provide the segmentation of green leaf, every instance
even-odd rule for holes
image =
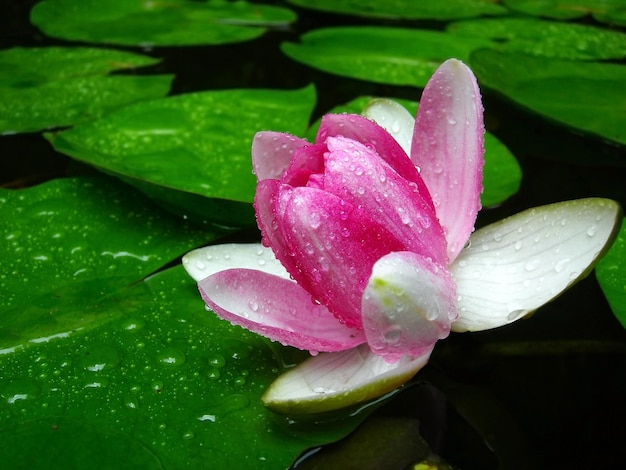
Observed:
[[[139,280],[176,258],[192,247],[215,239],[217,234],[198,231],[174,217],[165,215],[149,201],[120,183],[104,178],[62,179],[20,191],[0,190],[1,237],[5,242],[0,247],[3,269],[0,288],[2,322],[0,328],[0,349],[20,347],[54,335],[65,335],[76,329],[86,328],[107,320],[90,307],[93,297]]]
[[[277,361],[263,340],[206,312],[193,282],[177,267],[154,276],[146,281],[106,296],[91,296],[91,304],[107,322],[0,356],[3,374],[0,389],[0,458],[8,468],[39,468],[45,460],[47,468],[90,468],[95,461],[134,464],[141,468],[201,468],[209,462],[213,468],[267,469],[286,468],[306,447],[335,440],[354,427],[355,422],[325,431],[312,429],[305,439],[290,433],[286,426],[276,425],[258,398],[277,372]]]
[[[412,0],[391,0],[383,2],[375,0],[287,0],[292,4],[302,7],[334,13],[352,14],[358,16],[381,18],[416,19],[428,19],[443,20],[474,17],[484,15],[492,15],[505,14],[507,10],[492,0],[450,0],[443,2],[428,1],[424,2],[416,2]]]
[[[44,48],[16,48],[0,51],[0,128],[0,132],[8,133],[34,131],[52,127],[66,126],[96,118],[115,108],[139,101],[167,95],[173,77],[169,75],[143,76],[106,75],[111,71],[128,69],[155,64],[158,60],[142,55],[104,49],[48,47]]]
[[[280,361],[265,340],[206,312],[194,283],[179,266],[142,278],[190,247],[214,238],[213,234],[200,232],[167,215],[123,184],[101,178],[59,180],[26,190],[1,192],[3,269],[0,295],[6,302],[0,314],[0,458],[6,468],[81,468],[117,466],[124,461],[124,468],[201,468],[209,462],[214,468],[285,468],[307,447],[333,441],[351,431],[364,415],[332,427],[278,425],[261,403],[260,396],[278,373]]]
[[[48,136],[56,150],[119,176],[186,215],[196,215],[224,225],[254,224],[251,206],[257,181],[252,173],[250,151],[253,135],[260,130],[269,129],[303,135],[315,102],[315,92],[311,86],[303,89],[290,91],[264,90],[227,90],[200,92],[140,103],[111,113],[99,120]],[[231,201],[220,210],[223,200]],[[199,196],[213,199],[203,201]]]
[[[483,50],[472,54],[470,64],[483,86],[494,89],[513,101],[548,118],[569,126],[621,143],[626,145],[626,87],[623,86],[626,81],[626,67],[619,64],[585,63],[535,57],[526,55]]]
[[[319,29],[302,35],[299,43],[284,42],[281,46],[282,51],[294,60],[329,73],[352,78],[387,84],[423,87],[436,69],[444,60],[454,57],[467,62],[472,51],[479,48],[490,47],[491,42],[483,39],[467,38],[461,41],[456,36],[442,32],[386,27],[338,27]]]
[[[596,20],[604,22],[617,24],[626,25],[626,8],[622,0],[544,0],[540,1],[534,0],[503,0],[504,5],[510,9],[530,15],[547,17],[551,18],[564,20],[578,18],[591,14]]]
[[[568,59],[598,60],[609,59],[619,59],[626,56],[626,34],[620,32],[587,25],[562,23],[529,18],[502,18],[500,19],[486,19],[463,21],[452,23],[445,29],[449,32],[465,37],[490,39],[498,42],[497,49],[506,52],[520,52],[538,56]]]
[[[613,245],[596,266],[596,276],[601,287],[610,305],[613,312],[624,328],[626,328],[626,218],[622,224],[620,231]]]
[[[502,203],[518,192],[521,184],[522,174],[521,168],[517,160],[507,147],[492,134],[485,132],[485,163],[483,171],[483,182],[484,190],[481,196],[481,204],[485,207],[490,207],[498,205]]]
[[[238,1],[231,2],[222,0],[200,1],[170,0],[166,2],[150,2],[135,0],[44,0],[36,5],[31,12],[31,22],[38,27],[47,35],[69,40],[138,46],[221,44],[251,40],[262,35],[269,27],[284,26],[296,20],[295,14],[283,8]]]
[[[522,174],[521,168],[515,157],[502,142],[488,132],[485,135],[485,165],[483,171],[483,182],[484,190],[481,196],[481,204],[485,207],[491,207],[500,204],[518,192],[521,184]],[[358,97],[346,104],[334,108],[328,113],[346,113],[361,114],[374,97]],[[401,104],[414,116],[416,115],[418,103],[414,101],[391,98]],[[307,133],[308,140],[314,142],[320,120],[316,120]]]

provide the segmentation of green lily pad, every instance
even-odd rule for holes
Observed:
[[[145,198],[114,180],[96,178],[92,179],[61,179],[21,191],[0,190],[0,213],[2,237],[5,242],[0,248],[0,255],[3,260],[3,274],[0,284],[1,309],[0,350],[30,345],[54,336],[71,334],[73,330],[90,327],[108,319],[89,306],[94,296],[136,282],[179,256],[192,247],[216,239],[216,233],[202,232],[163,213]]]
[[[484,15],[497,15],[507,13],[506,9],[491,0],[451,0],[443,2],[416,2],[412,0],[395,0],[382,2],[378,0],[287,0],[292,4],[302,7],[334,13],[341,13],[367,17],[409,19],[428,19],[443,20],[474,17]]]
[[[214,235],[195,230],[163,212],[126,185],[102,178],[58,180],[23,191],[1,190],[3,254],[2,298],[8,302],[0,313],[0,457],[7,468],[39,468],[44,461],[47,468],[92,468],[97,458],[98,464],[134,468],[199,468],[209,463],[216,468],[285,468],[307,447],[335,440],[352,430],[363,415],[334,428],[312,428],[304,435],[275,422],[260,402],[260,396],[278,373],[281,362],[265,340],[206,313],[195,286],[180,265],[141,279],[192,246],[214,239]]]
[[[157,59],[137,54],[103,49],[48,47],[44,48],[16,48],[0,51],[0,128],[0,132],[9,133],[34,131],[52,127],[67,126],[96,118],[113,109],[138,101],[160,97],[168,93],[173,75],[140,76],[106,75],[111,71],[132,69],[157,63]]]
[[[622,144],[626,144],[626,108],[619,103],[626,103],[626,67],[620,64],[588,63],[542,58],[523,54],[503,53],[483,49],[472,54],[470,63],[482,86],[496,90],[515,102],[550,119],[580,130],[591,133]]]
[[[525,0],[503,0],[504,5],[510,9],[530,15],[540,16],[564,20],[571,19],[580,18],[587,15],[592,15],[596,20],[604,22],[624,25],[626,22],[626,8],[622,0],[553,0],[547,1]]]
[[[200,1],[170,0],[166,2],[153,2],[118,0],[45,0],[35,5],[31,12],[31,22],[38,27],[47,35],[64,39],[90,42],[139,46],[149,46],[219,44],[245,41],[260,37],[268,28],[287,25],[296,19],[295,14],[284,8],[238,1]]]
[[[269,129],[303,135],[315,102],[315,90],[311,87],[290,91],[266,90],[225,90],[194,93],[141,103],[118,110],[98,120],[55,134],[46,135],[56,150],[121,177],[185,215],[202,215],[213,222],[225,225],[254,224],[251,205],[257,181],[252,173],[250,151],[253,135],[260,130]],[[229,201],[223,209],[218,208],[224,200]]]
[[[506,52],[520,52],[538,56],[568,59],[574,60],[578,59],[589,60],[619,59],[626,56],[626,34],[620,32],[587,25],[564,23],[528,18],[499,18],[462,21],[453,23],[446,28],[448,32],[466,37],[490,39],[498,42],[497,49]]]
[[[423,87],[436,69],[445,60],[452,57],[468,62],[470,54],[473,50],[492,46],[491,41],[478,38],[465,38],[461,42],[457,36],[443,32],[387,27],[339,27],[319,29],[302,35],[299,43],[281,43],[281,50],[292,59],[325,72],[347,77],[387,84]]]
[[[522,170],[517,160],[504,144],[488,131],[485,135],[485,165],[483,169],[483,182],[484,190],[481,196],[481,204],[485,207],[492,207],[502,203],[518,192],[521,184]],[[348,113],[361,114],[374,97],[358,97],[343,105],[333,108],[329,113]],[[414,116],[416,115],[418,103],[414,101],[392,98],[401,104]],[[320,120],[316,120],[307,133],[307,139],[312,142],[315,138]]]
[[[626,218],[616,239],[613,245],[600,261],[596,267],[596,276],[613,312],[624,328],[626,328]]]

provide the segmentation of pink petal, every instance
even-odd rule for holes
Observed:
[[[403,245],[382,226],[375,222],[360,208],[351,205],[328,192],[308,187],[290,188],[286,187],[281,195],[281,208],[284,212],[282,222],[278,222],[287,243],[286,253],[275,252],[297,282],[349,326],[361,327],[361,295],[369,277],[373,264],[382,256],[392,251],[402,250]],[[295,263],[296,271],[292,270]]]
[[[292,281],[259,271],[247,269],[229,269],[209,276],[198,283],[201,294],[207,305],[222,318],[268,338],[292,346],[314,352],[321,351],[340,351],[354,347],[364,342],[364,334],[360,331],[343,325],[322,305],[313,302],[309,294]]]
[[[326,114],[322,119],[316,138],[316,143],[324,142],[330,137],[341,136],[358,141],[373,148],[401,177],[416,184],[418,191],[424,200],[431,200],[428,196],[429,192],[416,167],[395,139],[387,131],[377,124],[362,116],[349,114]]]
[[[480,194],[482,190],[483,144],[484,127],[480,94],[474,75],[461,61],[451,59],[439,67],[426,86],[421,99],[416,119],[411,150],[411,158],[418,167],[433,199],[438,217],[447,235],[449,260],[453,261],[463,247],[473,230],[477,213],[480,209]]]
[[[324,178],[324,189],[338,196],[352,205],[362,207],[368,216],[384,227],[404,244],[403,250],[416,252],[433,258],[442,265],[447,265],[446,242],[443,232],[432,206],[429,195],[420,193],[416,184],[408,181],[398,175],[374,150],[356,141],[342,137],[329,137],[327,141],[328,151],[326,158],[326,168]]]
[[[308,145],[295,150],[291,161],[288,168],[281,178],[281,182],[293,186],[305,186],[307,185],[318,186],[322,183],[314,179],[323,175],[324,167],[324,154],[326,151],[326,145],[315,144],[317,145]]]
[[[297,149],[311,144],[307,141],[288,134],[268,131],[258,132],[254,137],[252,145],[252,165],[258,181],[266,179],[280,179],[282,175],[288,167],[293,156],[293,152]]]
[[[433,346],[436,341],[448,336],[451,324],[456,318],[456,286],[450,274],[445,267],[439,266],[430,259],[411,252],[395,252],[383,257],[375,264],[363,296],[362,310],[363,318],[363,327],[370,347],[374,353],[383,357],[390,362],[394,362],[405,355],[418,356]]]

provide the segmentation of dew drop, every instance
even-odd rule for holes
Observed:
[[[159,363],[169,365],[176,366],[180,366],[186,362],[186,355],[181,351],[175,348],[166,348],[157,354],[157,359]]]
[[[525,264],[524,268],[528,271],[533,271],[539,267],[540,263],[540,259],[539,258],[535,258],[530,260]]]
[[[596,233],[597,231],[597,227],[594,225],[593,225],[588,228],[587,232],[586,232],[589,237],[593,237]]]
[[[569,258],[564,258],[556,263],[555,268],[554,268],[557,273],[560,273],[564,271],[570,260]]]
[[[393,325],[383,333],[383,338],[386,344],[391,345],[396,344],[401,339],[402,333],[402,328],[398,325]]]

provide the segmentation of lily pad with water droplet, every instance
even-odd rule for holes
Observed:
[[[253,135],[263,128],[300,135],[304,133],[315,102],[315,92],[312,86],[297,90],[224,90],[193,93],[142,103],[119,110],[93,122],[47,136],[57,150],[119,177],[160,201],[173,211],[207,223],[235,226],[255,224],[251,206],[257,181],[252,172],[250,149]]]
[[[136,76],[124,75],[109,76],[108,72],[132,69],[155,64],[160,60],[143,55],[106,49],[84,48],[44,47],[40,48],[16,48],[0,51],[0,133],[9,133],[33,131],[54,127],[63,127],[94,119],[116,108],[139,101],[161,97],[168,93],[172,79],[171,75]]]
[[[378,0],[292,0],[288,2],[301,7],[336,13],[340,13],[366,17],[408,19],[431,19],[442,20],[474,17],[484,15],[497,15],[507,13],[506,9],[492,1],[458,0],[450,0],[443,2],[416,2],[412,0],[398,0],[382,2]]]
[[[456,36],[442,32],[413,29],[388,27],[338,27],[318,29],[302,35],[298,43],[285,42],[281,46],[282,51],[296,61],[329,73],[352,78],[387,84],[423,87],[436,69],[445,60],[454,57],[467,62],[472,51],[481,48],[490,47],[491,41],[478,38],[466,38],[461,42]]]
[[[626,327],[626,221],[624,221],[617,238],[613,245],[598,264],[596,268],[596,276],[601,287],[615,315],[625,329]]]
[[[287,9],[270,5],[254,4],[243,1],[232,2],[218,1],[202,2],[182,0],[170,0],[166,2],[115,0],[85,0],[78,2],[71,0],[45,0],[36,4],[31,13],[31,22],[48,35],[69,40],[138,46],[154,46],[220,44],[251,40],[260,36],[271,27],[283,27],[296,20],[295,14]]]
[[[590,0],[552,0],[548,2],[539,2],[535,0],[503,0],[505,6],[515,11],[530,15],[559,19],[563,20],[579,18],[583,17],[587,15],[592,15],[594,19],[603,22],[622,25],[626,24],[626,9],[622,0],[604,0],[600,1]]]
[[[445,30],[462,37],[482,38],[497,41],[493,48],[505,52],[519,52],[544,57],[550,57],[574,60],[596,60],[619,59],[626,56],[626,34],[619,31],[588,25],[566,23],[529,18],[491,18],[485,19],[461,21],[450,24]]]
[[[92,327],[110,319],[92,306],[97,299],[106,297],[112,291],[136,281],[158,269],[197,244],[215,239],[216,234],[200,231],[164,213],[139,194],[114,180],[103,178],[61,179],[20,191],[0,190],[0,232],[4,242],[0,247],[0,255],[3,261],[3,275],[0,281],[0,296],[3,300],[0,316],[0,350],[26,346],[72,335],[76,331]]]
[[[503,53],[490,50],[481,50],[472,54],[470,64],[483,86],[495,90],[520,105],[547,118],[577,129],[626,145],[626,108],[618,104],[626,102],[626,89],[623,85],[626,80],[626,66],[620,64],[604,63],[591,63],[533,57],[525,54]],[[588,157],[594,159],[594,154]]]

